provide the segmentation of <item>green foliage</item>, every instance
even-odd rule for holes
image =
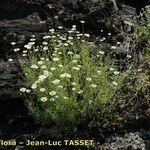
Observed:
[[[78,124],[84,120],[92,117],[95,115],[99,115],[97,112],[102,109],[106,109],[103,106],[110,100],[111,100],[115,92],[124,79],[124,74],[117,71],[114,65],[115,60],[111,60],[107,62],[103,61],[104,54],[105,53],[99,50],[94,52],[90,50],[91,48],[90,44],[86,40],[89,36],[89,34],[81,34],[76,31],[76,26],[73,26],[71,30],[67,32],[69,33],[57,34],[52,28],[47,35],[43,37],[43,41],[41,45],[35,47],[36,38],[31,38],[29,43],[25,46],[25,50],[23,50],[23,56],[27,58],[25,62],[20,60],[20,64],[24,74],[25,79],[29,85],[28,88],[21,88],[20,90],[23,94],[25,98],[26,103],[30,113],[35,118],[37,122],[44,124],[50,124],[54,123],[61,124],[69,123]]]
[[[140,40],[142,44],[143,43],[146,45],[144,49],[143,48],[144,53],[150,53],[150,6],[146,6],[141,13],[140,16],[137,17],[135,24],[136,24],[135,29],[135,33]]]

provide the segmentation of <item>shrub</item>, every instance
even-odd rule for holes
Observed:
[[[35,42],[36,40],[34,36],[33,36],[28,44],[24,46],[23,55],[26,59],[20,61],[20,65],[22,69],[23,73],[25,79],[28,84],[28,87],[22,87],[20,90],[25,98],[26,103],[30,113],[35,119],[39,123],[46,124],[50,124],[55,123],[60,124],[69,123],[76,124],[80,123],[85,119],[91,118],[95,115],[99,115],[98,112],[102,109],[104,109],[103,104],[107,103],[112,97],[124,78],[123,73],[117,71],[114,64],[115,60],[112,60],[105,62],[103,58],[105,53],[101,51],[91,51],[91,45],[87,40],[90,35],[88,34],[82,34],[75,30],[77,26],[73,25],[72,29],[64,33],[62,27],[58,27],[60,32],[58,34],[54,29],[50,29],[48,34],[43,37],[43,41],[41,45],[36,46]],[[14,51],[19,51],[19,49],[15,48]]]

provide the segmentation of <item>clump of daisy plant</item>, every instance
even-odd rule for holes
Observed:
[[[34,35],[30,40],[29,43],[25,45],[23,51],[23,55],[26,61],[20,60],[20,64],[23,71],[23,74],[28,86],[20,88],[21,92],[25,98],[26,103],[30,113],[34,117],[37,122],[44,124],[50,124],[55,123],[59,124],[68,123],[72,123],[77,124],[82,122],[82,119],[93,117],[93,115],[99,115],[97,112],[102,109],[104,104],[105,104],[111,99],[121,83],[124,75],[120,72],[118,72],[114,65],[114,60],[107,62],[105,62],[103,58],[105,53],[100,50],[95,52],[91,51],[91,46],[89,43],[90,34],[86,33],[80,33],[76,28],[74,24],[70,30],[64,33],[63,31],[63,27],[59,26],[58,29],[50,29],[48,33],[43,38],[41,45],[36,46],[36,39]],[[13,49],[17,53],[21,50],[18,48]],[[82,24],[84,23],[82,20]]]

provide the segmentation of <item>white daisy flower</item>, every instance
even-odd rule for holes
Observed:
[[[43,81],[49,76],[43,75],[41,75],[38,77],[39,81]]]
[[[115,46],[111,46],[111,49],[115,50],[117,47]]]
[[[36,48],[36,49],[33,50],[36,52],[38,52],[40,50]]]
[[[46,41],[42,42],[43,45],[48,45],[48,42],[44,42]]]
[[[31,46],[35,45],[35,42],[30,42],[27,44]]]
[[[46,47],[45,45],[43,48],[44,51],[47,51],[48,49],[47,45]]]
[[[40,92],[45,92],[47,90],[44,88],[40,88]]]
[[[52,36],[50,37],[54,39],[57,37],[54,35]]]
[[[113,81],[112,84],[116,86],[118,86],[118,83],[115,81]]]
[[[49,32],[54,33],[55,31],[53,28],[49,30]]]
[[[46,65],[42,65],[41,68],[42,69],[46,69],[47,68]]]
[[[61,78],[71,78],[71,75],[68,73],[63,73],[65,74],[61,74],[60,77]]]
[[[99,51],[99,54],[104,54],[104,52],[103,51]]]
[[[46,77],[47,76],[51,73],[49,71],[45,70],[44,69],[43,73]]]
[[[34,64],[30,66],[32,67],[30,68],[34,69],[38,69],[39,67],[35,64]]]
[[[22,93],[26,92],[26,88],[22,87],[21,89],[20,87],[20,92],[24,92]]]
[[[37,40],[35,38],[31,38],[30,41],[32,42]]]
[[[70,55],[74,53],[70,51],[66,52]]]
[[[58,26],[58,29],[62,29],[64,27],[62,26]]]
[[[86,22],[83,20],[79,21],[83,24]]]
[[[16,48],[15,47],[14,52],[16,52],[20,51],[20,48]]]
[[[50,98],[51,103],[52,102],[56,100],[54,98]]]
[[[50,39],[52,37],[48,35],[46,36],[44,36],[43,39]]]
[[[53,67],[49,69],[51,69],[51,71],[57,70],[55,69],[57,68]]]
[[[73,67],[74,70],[80,70],[80,68],[78,67]]]
[[[51,82],[54,84],[59,84],[60,82],[60,80],[58,79],[56,79]]]
[[[121,43],[122,42],[117,42],[117,45],[120,45]]]
[[[59,55],[63,54],[61,53],[63,52],[58,52]]]
[[[85,33],[84,36],[86,37],[90,37],[90,34]]]
[[[68,98],[69,97],[65,97],[63,98],[67,100]]]
[[[11,42],[11,45],[16,45],[16,42]]]
[[[77,90],[75,89],[77,88],[72,88],[73,91]]]
[[[74,82],[72,82],[72,85],[78,85]]]
[[[68,46],[68,43],[64,43],[64,46]]]
[[[55,91],[51,91],[50,93],[49,91],[49,95],[53,96],[57,94],[56,93]]]
[[[60,60],[58,59],[60,58],[55,57],[54,59],[53,57],[53,61],[55,61],[55,62]]]
[[[62,68],[64,66],[61,64],[59,64],[58,67]]]
[[[77,63],[79,61],[75,60],[72,60],[73,63]]]
[[[35,84],[32,84],[31,88],[34,89],[38,88],[37,87],[37,84],[33,83]]]
[[[45,60],[45,58],[43,57],[41,57],[40,60]]]
[[[100,74],[101,74],[101,71],[98,70],[97,73]]]
[[[26,89],[26,92],[29,93],[32,91],[30,89]]]
[[[112,71],[116,70],[115,69],[111,67],[109,70]]]
[[[24,50],[23,53],[27,53],[27,50]]]
[[[24,44],[24,48],[28,49],[29,51],[32,47],[32,45],[27,45],[29,44],[25,45]]]
[[[92,84],[90,85],[92,88],[96,88],[98,86],[96,84]]]
[[[63,87],[64,86],[60,85],[57,87],[62,89]]]
[[[80,94],[83,93],[83,90],[81,90],[76,93]]]
[[[22,54],[23,57],[27,56],[27,54]]]
[[[47,97],[42,97],[39,99],[43,102],[46,102],[48,100]]]
[[[79,53],[78,55],[77,53],[75,56],[76,59],[79,59],[80,57]]]
[[[11,58],[9,58],[8,61],[11,62],[14,60]]]
[[[132,56],[131,55],[127,55],[127,58],[131,58]]]
[[[86,80],[88,81],[92,81],[92,78],[87,77]]]
[[[41,65],[43,64],[43,61],[38,61],[38,64]]]
[[[114,74],[117,75],[119,74],[119,71],[114,71]]]
[[[74,38],[70,36],[69,35],[68,39],[71,40]]]

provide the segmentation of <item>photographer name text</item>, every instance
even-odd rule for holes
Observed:
[[[94,144],[94,140],[59,140],[61,141],[57,140],[59,141],[49,140],[45,141],[41,140],[27,140],[23,142],[18,142],[14,139],[15,140],[0,140],[0,146],[14,146],[18,145],[33,146],[63,146],[61,145],[66,146],[92,146]]]

